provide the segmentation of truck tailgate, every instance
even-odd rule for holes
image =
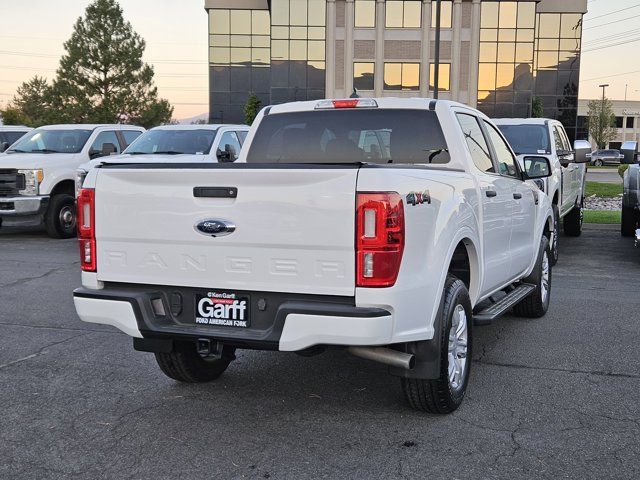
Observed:
[[[99,281],[211,288],[353,296],[355,292],[355,272],[354,233],[357,168],[279,168],[275,169],[255,168],[236,168],[132,168],[128,166],[110,166],[99,170],[96,186],[96,208],[97,273]],[[197,231],[195,226],[204,220],[223,220],[235,224],[236,230],[227,236],[213,237]],[[237,198],[194,197],[194,187],[232,187],[237,189]]]

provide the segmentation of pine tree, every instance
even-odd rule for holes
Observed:
[[[52,89],[53,109],[59,113],[60,121],[79,123],[130,123],[151,127],[170,120],[173,110],[168,101],[158,98],[157,88],[153,84],[154,72],[152,67],[142,61],[146,43],[133,29],[130,23],[124,20],[122,9],[115,0],[95,0],[87,8],[84,16],[76,21],[72,35],[64,45],[66,52],[62,58]]]
[[[24,82],[17,88],[17,92],[11,103],[11,107],[19,112],[23,123],[29,126],[36,127],[51,123],[49,114],[50,110],[51,88],[46,79],[37,75],[28,81]]]
[[[544,108],[542,102],[539,98],[535,97],[533,98],[532,107],[532,118],[543,118],[544,116]]]
[[[251,92],[249,96],[246,104],[244,109],[245,117],[245,122],[247,125],[251,125],[261,109],[262,103],[255,93]]]

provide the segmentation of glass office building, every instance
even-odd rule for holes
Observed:
[[[250,93],[255,93],[265,105],[290,101],[348,97],[355,91],[361,96],[432,97],[434,91],[436,2],[428,0],[204,0],[209,17],[210,117],[211,122],[244,122],[244,105]],[[587,9],[587,0],[533,0],[511,1],[483,0],[442,0],[439,80],[440,98],[455,100],[478,108],[493,117],[523,117],[531,115],[534,103],[542,105],[544,116],[561,120],[573,138],[576,134],[582,18]]]

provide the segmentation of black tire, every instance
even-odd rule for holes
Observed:
[[[60,239],[63,238],[71,238],[76,236],[76,211],[75,200],[73,196],[68,194],[59,194],[52,196],[45,216],[45,226],[47,234],[52,238]]]
[[[575,237],[580,237],[582,232],[583,216],[583,203],[581,200],[565,217],[563,223],[563,228],[565,235]]]
[[[163,373],[170,378],[181,382],[190,383],[200,383],[212,381],[220,377],[224,372],[235,357],[234,354],[235,349],[224,348],[222,357],[203,357],[196,350],[195,343],[185,343],[177,346],[176,350],[170,353],[155,353],[155,357],[158,364]]]
[[[621,235],[624,237],[633,237],[635,233],[637,223],[636,219],[636,215],[634,209],[630,207],[622,207],[621,224]]]
[[[551,243],[550,250],[550,261],[552,266],[555,266],[558,260],[559,256],[559,251],[558,247],[560,226],[559,225],[560,221],[559,214],[559,210],[557,205],[553,205],[554,225],[554,231],[552,237],[553,239]]]
[[[597,166],[600,167],[604,165],[604,162],[600,159],[596,159],[598,160],[595,160],[593,164],[595,165],[593,166]]]
[[[547,237],[543,236],[540,245],[538,256],[534,270],[523,282],[536,285],[536,290],[519,304],[514,307],[514,313],[519,316],[530,318],[539,318],[545,315],[548,309],[550,300],[552,280],[552,267],[550,263],[550,247]],[[543,285],[545,277],[543,273],[545,266],[545,255],[546,257],[548,272],[546,290],[546,295],[544,294]]]
[[[449,276],[446,281],[443,296],[442,319],[441,323],[442,327],[438,333],[440,348],[440,374],[438,378],[430,380],[422,379],[402,378],[401,383],[403,391],[408,402],[414,409],[433,414],[447,414],[456,410],[461,404],[464,398],[469,379],[469,375],[471,367],[473,330],[473,322],[471,302],[468,291],[464,283],[455,277]],[[450,336],[454,314],[458,315],[458,306],[462,307],[466,316],[466,333],[467,338],[465,362],[459,383],[453,386],[449,376],[449,356]]]

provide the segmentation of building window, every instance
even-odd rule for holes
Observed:
[[[452,28],[452,23],[453,1],[441,1],[441,28]],[[436,24],[437,2],[432,2],[432,26],[434,29],[437,25]]]
[[[628,116],[626,120],[626,128],[629,129],[633,129],[634,127],[634,123],[635,117]]]
[[[482,2],[481,19],[479,80],[478,89],[478,105],[480,110],[490,116],[501,117],[528,117],[533,99],[534,77],[534,44],[536,17],[536,2],[501,1],[500,2]]]
[[[450,91],[450,80],[451,64],[444,63],[440,63],[439,66],[439,86],[438,84],[439,91]],[[431,63],[430,66],[430,90],[433,91],[435,90],[435,85],[434,81],[435,77],[435,64]]]
[[[255,66],[268,66],[270,57],[270,21],[268,12],[259,10],[241,10],[213,9],[209,11],[210,25],[210,53],[209,57],[210,63],[214,65],[251,64]]]
[[[386,28],[421,28],[422,6],[422,2],[417,0],[387,0],[385,4]]]
[[[364,90],[374,90],[374,73],[375,65],[374,63],[356,62],[354,65],[354,76],[353,85],[355,89],[359,91]]]
[[[355,0],[355,28],[375,28],[376,12],[376,0]]]
[[[419,90],[420,82],[420,63],[384,63],[384,90],[400,90],[415,91]]]
[[[616,128],[621,129],[623,128],[623,117],[617,117],[615,118]]]

